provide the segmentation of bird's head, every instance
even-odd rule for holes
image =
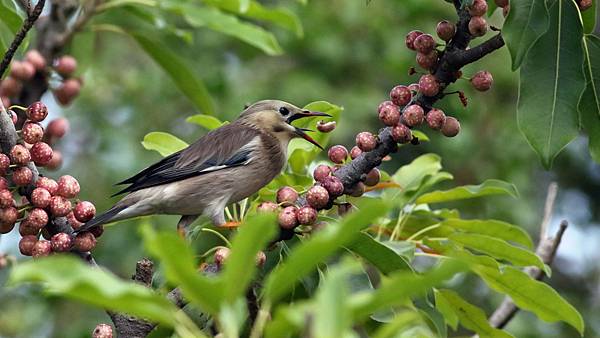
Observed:
[[[276,100],[263,100],[255,103],[249,106],[243,111],[238,120],[258,128],[270,134],[287,143],[293,138],[300,137],[322,149],[324,149],[312,138],[306,132],[310,130],[293,126],[292,122],[301,118],[317,116],[324,116],[331,117],[330,115],[320,112],[315,112],[302,109],[284,101]]]

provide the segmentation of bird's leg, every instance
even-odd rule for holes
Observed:
[[[230,228],[236,228],[240,226],[241,224],[241,222],[235,221],[230,221],[223,224],[219,225],[219,227]]]
[[[181,237],[185,239],[187,234],[186,228],[194,222],[199,216],[200,215],[185,215],[180,218],[180,219],[177,225],[177,231]]]

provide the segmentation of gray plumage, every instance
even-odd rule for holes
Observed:
[[[242,112],[237,120],[210,132],[186,148],[167,157],[118,184],[126,184],[130,185],[116,194],[128,193],[110,209],[82,226],[78,231],[83,231],[99,225],[135,217],[156,214],[170,214],[183,215],[177,227],[184,227],[190,224],[201,214],[208,216],[216,226],[225,223],[224,208],[228,205],[250,196],[266,185],[281,172],[286,162],[287,145],[293,137],[303,137],[311,142],[317,144],[300,129],[289,124],[295,119],[308,116],[326,116],[326,114],[304,111],[286,102],[273,100],[258,101]]]

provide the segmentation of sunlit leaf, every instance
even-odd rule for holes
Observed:
[[[445,320],[448,326],[450,326],[453,330],[457,330],[459,318],[451,305],[446,299],[440,292],[439,290],[434,290],[435,304],[436,309],[441,313]]]
[[[441,158],[435,154],[426,154],[420,156],[407,165],[401,167],[392,177],[395,182],[400,185],[400,189],[404,191],[409,191],[418,189],[422,181],[426,176],[430,176],[438,173],[441,169]]]
[[[150,150],[154,150],[158,152],[163,156],[168,156],[187,147],[189,145],[175,136],[171,134],[163,132],[153,132],[146,134],[142,143],[145,149]]]
[[[429,203],[437,203],[451,201],[474,198],[490,195],[508,195],[514,197],[518,197],[518,193],[514,185],[500,180],[490,179],[479,185],[460,186],[446,191],[436,191],[424,194],[417,198],[416,202],[420,204]]]
[[[463,231],[473,233],[477,233],[490,236],[497,238],[515,242],[523,245],[529,248],[533,248],[533,243],[528,233],[520,227],[504,222],[496,220],[466,220],[455,218],[449,219],[442,221],[441,225],[446,226]]]
[[[513,71],[519,68],[526,54],[539,37],[545,33],[548,28],[548,13],[545,0],[522,0],[518,1],[513,1],[510,5],[510,10],[502,29],[502,34],[504,39],[511,54]]]
[[[585,90],[579,103],[580,118],[582,127],[589,137],[589,148],[591,156],[596,162],[600,163],[600,38],[593,35],[586,35],[583,41],[584,50],[586,54],[585,72],[587,81]]]
[[[368,235],[364,233],[360,233],[352,243],[347,247],[353,252],[364,258],[376,267],[380,271],[384,274],[389,274],[398,270],[411,270],[408,260],[397,253],[392,249]],[[414,244],[411,244],[412,249],[414,252]]]
[[[196,124],[208,130],[212,130],[220,127],[227,123],[221,121],[217,118],[213,116],[202,114],[199,114],[188,117],[185,122]]]

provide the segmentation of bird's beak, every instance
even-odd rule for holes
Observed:
[[[309,129],[295,127],[295,131],[297,135],[303,138],[314,145],[323,150],[323,147],[316,142],[313,138],[306,133],[308,131],[313,131]],[[323,115],[319,115],[317,116],[321,116]]]
[[[325,113],[319,112],[314,112],[306,110],[305,111],[294,113],[293,115],[289,116],[286,122],[290,124],[294,121],[301,118],[318,116],[333,117],[330,115]]]

